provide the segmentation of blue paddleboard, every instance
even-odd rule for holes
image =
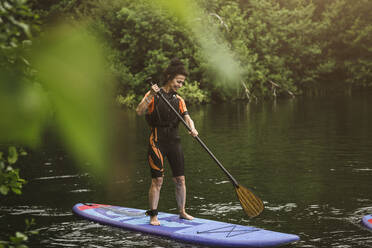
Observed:
[[[368,228],[372,230],[372,215],[367,215],[363,217],[362,220],[363,224]]]
[[[275,232],[253,227],[215,221],[197,218],[190,220],[180,219],[178,215],[160,212],[158,218],[161,224],[160,226],[154,226],[149,224],[149,217],[145,215],[145,210],[108,205],[96,204],[86,204],[78,203],[73,208],[73,212],[82,217],[105,225],[109,225],[121,228],[165,237],[184,242],[212,246],[237,247],[268,247],[277,246],[293,242],[300,239],[297,235]]]

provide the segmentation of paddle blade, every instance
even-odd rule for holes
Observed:
[[[241,185],[237,185],[236,188],[236,192],[241,205],[246,214],[250,217],[255,217],[259,215],[264,209],[264,206],[262,200],[256,196],[249,190]]]

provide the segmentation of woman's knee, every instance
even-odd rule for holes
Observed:
[[[163,177],[156,177],[158,178],[153,178],[151,183],[151,187],[156,188],[158,190],[160,190],[162,186],[163,182]]]
[[[180,176],[178,177],[174,177],[173,180],[177,187],[178,186],[184,186],[185,184],[185,178],[184,176]]]

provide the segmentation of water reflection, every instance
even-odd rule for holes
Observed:
[[[360,224],[361,216],[372,213],[372,164],[372,116],[365,111],[372,105],[372,99],[358,99],[294,99],[286,101],[279,100],[275,103],[246,104],[240,103],[190,107],[190,111],[202,138],[210,149],[237,180],[264,200],[266,208],[262,215],[253,219],[247,218],[242,211],[231,183],[213,161],[181,127],[180,132],[185,153],[188,190],[187,206],[191,214],[198,217],[247,225],[278,231],[298,234],[302,240],[287,247],[372,247],[372,233]],[[145,156],[147,147],[148,133],[145,121],[132,113],[122,111],[123,119],[118,126],[122,126],[118,133],[129,132],[124,140],[130,140],[130,145],[121,147],[131,158],[116,165],[115,176],[110,184],[94,181],[89,174],[75,168],[65,152],[54,145],[44,148],[42,152],[29,155],[23,162],[22,172],[29,182],[26,186],[24,195],[0,199],[0,222],[8,224],[0,227],[1,239],[15,230],[22,230],[24,218],[35,218],[40,235],[31,239],[34,247],[82,247],[198,247],[158,237],[136,233],[100,225],[77,218],[71,212],[71,207],[78,202],[107,203],[138,208],[147,208],[147,192],[149,184],[149,173]],[[169,166],[165,164],[166,175],[159,206],[161,211],[176,213],[173,184]]]
[[[184,244],[158,237],[114,228],[103,226],[96,224],[89,224],[85,221],[76,221],[72,223],[70,222],[63,223],[56,225],[52,225],[47,231],[43,233],[44,239],[42,243],[44,247],[88,247],[92,248],[115,247],[156,247],[160,248],[175,247],[197,247],[192,245]],[[60,235],[55,236],[56,232]]]

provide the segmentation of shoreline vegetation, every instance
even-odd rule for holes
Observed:
[[[90,29],[101,37],[111,73],[118,83],[116,91],[117,101],[122,105],[132,107],[137,104],[141,97],[148,89],[144,82],[147,77],[152,76],[156,82],[162,82],[161,73],[173,56],[180,57],[190,70],[189,82],[180,93],[190,104],[236,100],[254,101],[260,99],[300,95],[311,96],[339,93],[349,95],[355,89],[363,89],[372,87],[372,42],[370,34],[372,27],[371,17],[372,3],[367,0],[348,1],[342,0],[318,0],[310,1],[298,0],[284,1],[270,0],[230,1],[214,0],[184,1],[199,8],[199,15],[187,13],[187,10],[175,10],[174,14],[168,7],[175,8],[172,2],[165,4],[163,0],[149,1],[112,0],[109,4],[99,0],[85,2],[73,0],[67,0],[56,3],[43,1],[30,0],[29,4],[40,17],[41,23],[50,23],[56,20],[65,19],[77,21],[82,20],[89,21]],[[231,83],[216,72],[213,63],[224,61],[224,57],[209,59],[206,56],[203,39],[213,48],[213,42],[224,43],[241,69],[237,82]],[[199,33],[192,28],[201,24],[206,27]],[[231,69],[230,74],[237,72]],[[187,20],[187,14],[192,16]],[[212,33],[213,37],[206,34]]]

